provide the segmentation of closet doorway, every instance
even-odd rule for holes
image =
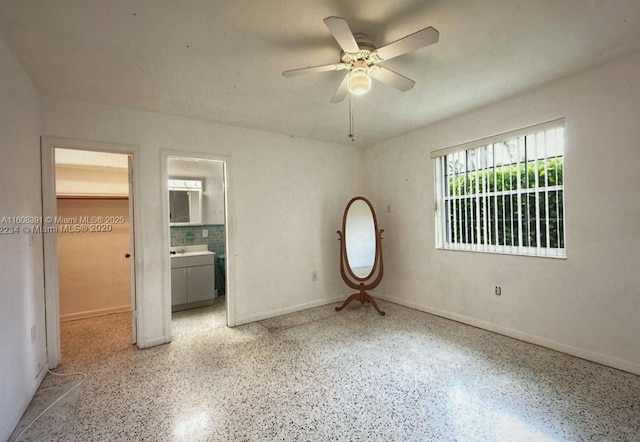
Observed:
[[[135,342],[132,331],[132,313],[135,305],[134,288],[132,284],[131,246],[133,242],[130,213],[132,208],[129,185],[129,155],[56,148],[55,155],[56,198],[57,202],[57,245],[61,346],[63,360],[77,358],[88,353],[94,356],[106,348],[125,347]]]
[[[43,179],[43,231],[47,318],[47,345],[50,369],[58,366],[64,359],[64,363],[99,358],[104,351],[111,351],[116,346],[128,348],[137,341],[135,239],[134,194],[134,153],[122,146],[48,138],[42,138]]]

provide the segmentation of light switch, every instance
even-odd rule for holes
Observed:
[[[202,233],[202,237],[204,238],[208,237],[208,229],[203,229]]]

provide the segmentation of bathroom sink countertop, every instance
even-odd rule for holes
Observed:
[[[209,251],[207,245],[191,245],[189,246],[183,246],[171,247],[170,251],[176,253],[171,255],[171,257],[178,257],[193,256],[215,254],[214,252]]]
[[[175,252],[177,253],[171,256],[172,258],[179,257],[189,256],[206,255],[210,254],[212,255],[216,253],[209,251],[194,251],[190,252],[187,251],[183,252]]]

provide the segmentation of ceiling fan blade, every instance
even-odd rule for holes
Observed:
[[[412,89],[416,82],[410,79],[387,68],[377,65],[373,70],[372,68],[371,77],[383,83],[393,87],[403,92]]]
[[[290,77],[302,75],[311,73],[315,73],[333,71],[347,69],[348,65],[344,63],[337,63],[339,64],[334,64],[302,68],[284,71],[281,75],[285,77]]]
[[[342,49],[347,53],[356,53],[360,51],[359,47],[348,24],[345,19],[338,17],[331,16],[324,19],[326,25]]]
[[[344,77],[342,81],[337,89],[334,94],[330,101],[332,103],[337,103],[343,101],[347,95],[348,91],[347,85],[349,74],[348,72]]]
[[[388,44],[374,51],[370,57],[375,60],[380,61],[388,60],[426,46],[428,46],[438,42],[439,36],[439,32],[432,27],[429,27]]]

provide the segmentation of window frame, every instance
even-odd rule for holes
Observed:
[[[436,249],[465,251],[535,257],[566,258],[566,218],[565,214],[566,198],[564,171],[566,154],[566,140],[564,118],[540,124],[431,152],[434,168],[435,210],[435,235]],[[453,176],[457,179],[463,174],[447,174],[447,155],[464,156],[463,172],[465,185],[470,172],[468,162],[470,152],[474,152],[474,167],[471,171],[475,180],[475,191],[446,195],[451,186],[448,180]],[[527,155],[526,147],[521,151],[525,137],[536,137],[560,129],[555,135],[561,137],[560,154],[547,156],[547,143],[543,143],[544,157],[540,157],[536,147],[536,156],[532,158]],[[494,144],[518,142],[516,161],[489,166],[487,154],[478,161],[478,151],[483,150],[486,154],[491,145],[491,164],[494,160]],[[561,183],[550,186],[548,180],[542,187],[539,182],[539,162],[544,161],[544,172],[553,158],[561,159],[561,175]],[[515,167],[517,172],[516,188],[505,190],[498,190],[495,182],[497,175],[496,170],[500,167],[503,181],[505,167]],[[554,228],[558,247],[551,247],[552,225],[549,216],[550,196],[555,198],[556,215]],[[499,233],[499,227],[492,227],[501,220],[497,210],[499,198],[503,206],[502,222],[504,227]],[[530,162],[533,166],[535,185],[531,187],[528,180]],[[462,212],[466,215],[471,214],[471,228],[468,219],[455,220],[456,214]],[[509,204],[510,226],[505,225],[506,218],[505,205],[508,200]],[[490,192],[487,180],[493,169],[494,188]],[[466,235],[464,240],[452,240],[453,232]],[[507,244],[506,227],[511,229],[510,244]],[[532,221],[536,227],[535,237],[531,236]],[[531,196],[535,205],[533,213],[529,204]],[[544,217],[540,217],[540,208],[544,204]],[[544,235],[540,234],[542,221],[544,220]],[[451,208],[450,204],[456,200],[459,206]],[[497,235],[495,243],[491,243],[494,231]],[[450,216],[453,216],[455,227],[451,226]],[[527,228],[525,241],[523,237],[525,224]],[[522,176],[521,166],[528,176]],[[479,162],[485,162],[484,166],[478,167]],[[522,178],[528,183],[523,187]],[[518,233],[513,235],[514,225]],[[489,209],[494,211],[489,217]],[[527,198],[523,207],[523,199]],[[466,236],[471,231],[471,237]],[[541,245],[543,239],[547,242]]]

